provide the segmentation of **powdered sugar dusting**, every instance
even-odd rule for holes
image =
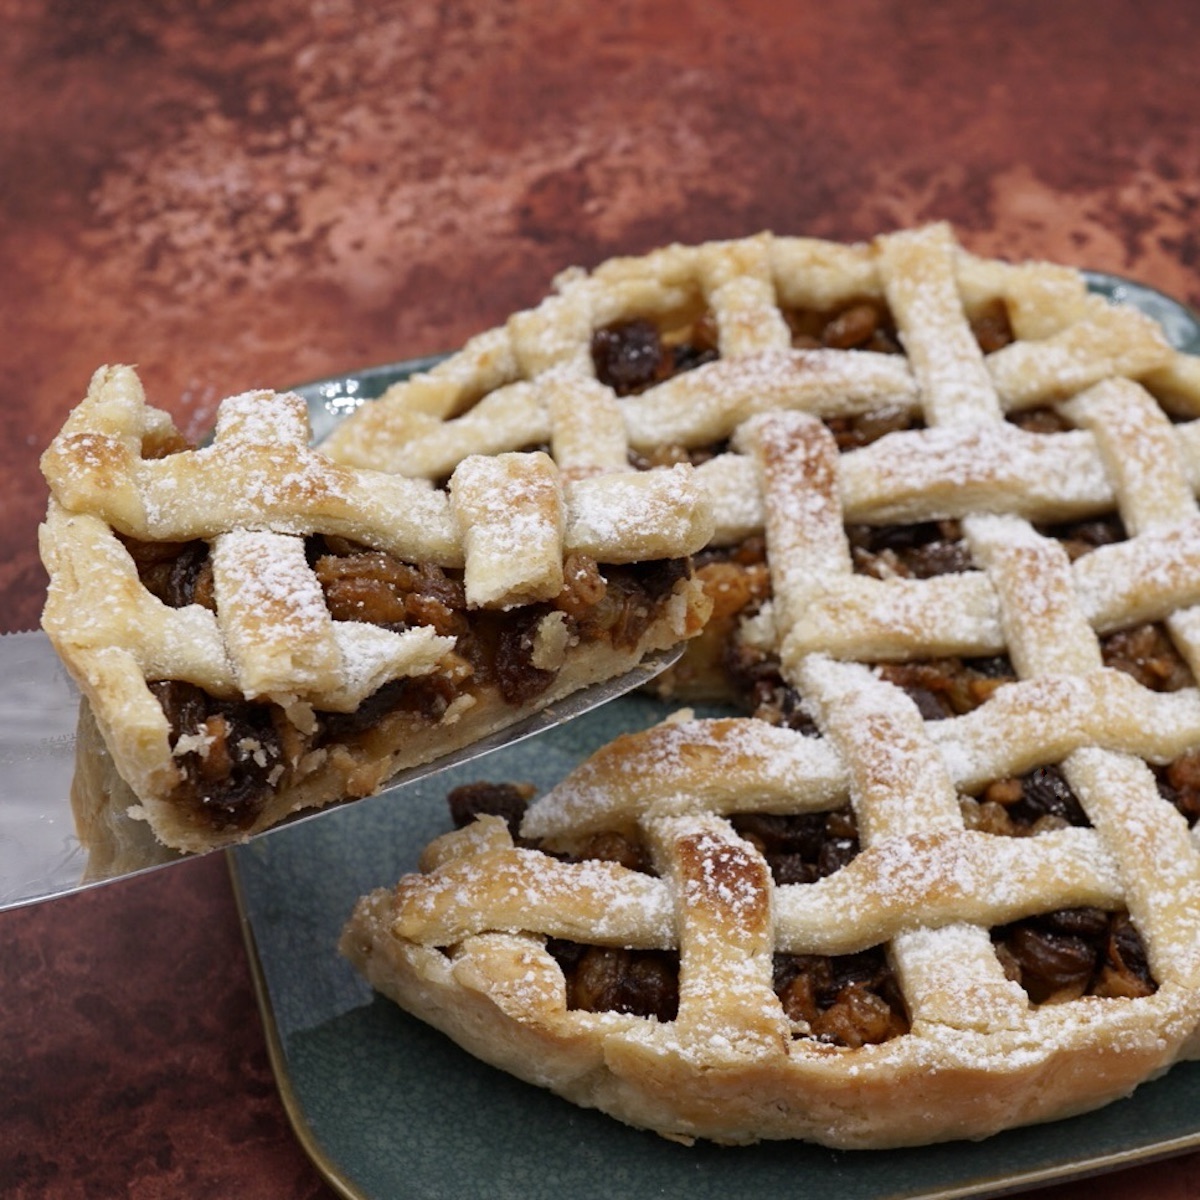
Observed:
[[[690,447],[708,445],[730,436],[740,423],[759,412],[794,409],[820,416],[848,415],[892,404],[902,409],[916,406],[916,386],[903,358],[864,351],[792,350],[766,352],[712,363],[669,379],[639,396],[626,397],[621,403],[630,445],[641,450],[672,443]]]
[[[701,550],[712,537],[714,525],[709,497],[699,487],[694,469],[685,463],[643,472],[611,472],[572,481],[567,486],[568,518],[565,536],[567,548],[590,555],[602,562],[624,562],[648,559],[681,557]]]

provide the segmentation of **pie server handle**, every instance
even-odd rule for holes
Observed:
[[[156,843],[145,826],[140,848],[124,853],[119,861],[97,861],[78,840],[70,797],[75,768],[75,735],[81,695],[46,636],[38,631],[0,635],[0,832],[0,910],[31,904],[197,857],[178,854]],[[400,772],[384,790],[389,793],[420,779],[555,726],[650,681],[680,657],[682,645],[648,658],[627,674],[580,691],[513,725],[440,759]],[[268,836],[284,826],[337,811],[341,805],[331,805],[297,814],[256,837]]]

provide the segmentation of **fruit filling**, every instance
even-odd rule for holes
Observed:
[[[976,797],[961,797],[960,804],[965,824],[968,829],[1004,836],[1029,836],[1070,826],[1089,827],[1090,821],[1059,765],[1039,766],[1023,775],[990,782]]]
[[[874,947],[856,954],[836,956],[775,954],[773,984],[787,1017],[798,1027],[793,1036],[806,1037],[829,1044],[851,1048],[883,1042],[908,1032],[909,1020],[903,997],[883,947]]]
[[[240,829],[252,826],[273,791],[287,782],[306,753],[368,736],[373,727],[393,716],[426,725],[440,720],[457,698],[490,689],[515,708],[535,700],[557,677],[557,665],[544,656],[549,625],[561,646],[606,641],[618,650],[631,650],[660,616],[677,583],[690,577],[691,564],[685,559],[603,567],[587,556],[573,553],[564,564],[564,588],[554,600],[507,611],[468,610],[460,571],[407,563],[343,539],[315,536],[308,539],[307,551],[333,620],[372,623],[396,631],[423,625],[457,640],[435,672],[386,682],[352,713],[316,712],[313,727],[300,730],[273,701],[226,700],[181,680],[160,680],[151,686],[168,719],[173,757],[182,774],[172,801],[218,830]],[[144,586],[171,608],[197,604],[216,612],[217,604],[206,543],[154,544],[126,541]]]
[[[1008,977],[1022,986],[1034,1004],[1059,1003],[1085,996],[1130,998],[1149,996],[1158,988],[1149,968],[1144,943],[1126,912],[1110,912],[1088,907],[1058,910],[1021,920],[992,931],[993,944]]]

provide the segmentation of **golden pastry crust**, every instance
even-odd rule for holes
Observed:
[[[738,1143],[797,1137],[840,1147],[882,1147],[986,1136],[1004,1128],[1083,1112],[1123,1095],[1192,1051],[1200,1004],[1196,903],[1200,857],[1180,816],[1140,782],[1137,762],[1120,773],[1102,765],[1108,748],[1076,751],[1076,783],[1097,824],[1019,839],[965,829],[947,760],[970,761],[951,737],[972,741],[964,716],[935,744],[912,707],[863,667],[821,661],[817,691],[830,705],[826,740],[746,719],[675,721],[621,740],[600,752],[529,809],[521,833],[545,848],[515,845],[501,818],[485,816],[427,848],[419,874],[363,898],[343,933],[342,950],[376,988],[489,1062],[573,1100],[672,1138]],[[1145,938],[1157,985],[1149,996],[1087,996],[1036,1006],[1003,971],[988,930],[1040,913],[1086,907],[1129,910]],[[908,1031],[877,1044],[831,1045],[792,1018],[771,984],[774,955],[850,955],[885,944],[908,1011]],[[679,953],[678,1013],[671,1019],[570,1007],[563,969],[546,948],[547,939]],[[818,812],[852,801],[865,847],[850,863],[815,883],[777,885],[760,851],[733,827],[737,814]],[[653,848],[654,875],[602,860],[561,861],[603,830],[633,831]],[[1138,838],[1111,832],[1101,814],[1112,804],[1140,813]],[[1146,751],[1154,739],[1131,726],[1096,741]],[[1056,696],[1024,697],[1042,725],[1055,713]],[[1183,722],[1192,745],[1200,735],[1200,710]]]
[[[223,401],[212,445],[188,449],[163,414],[149,407],[131,368],[103,368],[42,459],[52,493],[40,545],[51,578],[43,624],[87,698],[118,774],[137,797],[136,811],[167,846],[194,852],[241,840],[295,811],[373,792],[398,770],[459,748],[587,684],[630,669],[647,654],[696,633],[708,610],[702,591],[683,566],[644,586],[636,565],[684,559],[708,539],[712,523],[689,466],[639,475],[637,488],[598,474],[577,492],[544,453],[464,460],[447,487],[335,464],[310,446],[306,405],[298,396],[257,391]],[[614,634],[584,601],[607,599],[621,616],[621,596],[639,618]],[[214,778],[238,780],[231,758],[254,783],[249,803],[233,784],[213,802]],[[564,563],[589,574],[593,594],[584,599],[565,590]],[[481,622],[489,626],[465,661],[464,638]],[[557,607],[561,593],[584,615],[573,624]],[[173,707],[194,710],[185,728]]]
[[[716,517],[710,550],[733,548],[762,535],[768,519],[752,418],[808,417],[835,430],[839,450],[835,501],[845,522],[881,526],[1005,512],[1039,523],[1081,520],[1117,507],[1120,474],[1119,427],[1100,414],[1148,404],[1159,416],[1146,453],[1180,463],[1188,496],[1200,485],[1200,364],[1170,347],[1157,323],[1135,309],[1091,294],[1080,271],[1048,263],[1013,264],[978,258],[959,247],[947,225],[935,225],[849,246],[766,234],[738,241],[667,247],[642,257],[611,259],[590,272],[566,271],[541,305],[472,340],[463,350],[349,416],[323,447],[334,460],[417,478],[440,479],[471,452],[499,453],[548,442],[568,478],[639,463],[691,459]],[[729,694],[707,638],[663,684],[685,700]],[[655,327],[655,340],[609,372],[597,339],[641,323]],[[864,622],[886,625],[892,590],[856,588],[849,598],[830,590],[826,607],[852,603]],[[966,594],[979,615],[973,634],[948,629],[947,646],[1001,640],[982,626],[986,596]],[[662,355],[665,368],[637,376],[638,355]],[[1044,432],[1027,416],[1051,412],[1065,428]],[[872,333],[857,340],[847,327],[866,312]],[[836,637],[822,626],[817,643]]]
[[[715,315],[721,358],[620,400],[629,445],[648,453],[665,442],[713,453],[696,468],[718,511],[714,544],[739,547],[709,578],[733,589],[744,561],[760,572],[752,605],[728,621],[725,646],[772,673],[787,701],[766,719],[674,720],[604,748],[528,809],[519,836],[488,815],[431,845],[418,873],[362,899],[341,945],[373,985],[486,1059],[572,1099],[673,1138],[740,1143],[795,1136],[841,1147],[897,1146],[979,1136],[1104,1105],[1194,1052],[1200,1009],[1200,847],[1186,802],[1200,737],[1200,547],[1197,368],[1145,317],[1087,294],[1081,275],[1061,267],[983,262],[964,253],[938,225],[854,247],[772,238],[661,252],[566,278],[553,304],[655,314],[705,303]],[[678,957],[676,1011],[639,1012],[582,1002],[568,944]],[[886,963],[891,1009],[839,1036],[821,1004],[789,992],[786,972],[872,952]],[[796,304],[824,314],[863,299],[884,306],[899,354],[788,347]],[[828,862],[792,864],[757,829],[811,830],[812,818],[834,817],[854,834]],[[1019,940],[1062,952],[1085,921],[1107,930],[1100,958],[1069,986]],[[888,531],[916,525],[937,535],[928,554]],[[1002,346],[985,352],[985,320],[1003,324]],[[859,439],[862,416],[885,428]]]

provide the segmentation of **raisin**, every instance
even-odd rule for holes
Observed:
[[[652,384],[658,376],[663,360],[663,349],[659,332],[649,320],[636,319],[596,330],[592,337],[591,351],[597,378],[621,396],[630,395]]]
[[[1040,1003],[1059,993],[1084,994],[1097,967],[1097,951],[1089,942],[1081,938],[1060,934],[1028,924],[1021,924],[1013,928],[1006,945],[1020,967],[1022,985],[1036,1004]]]
[[[1011,413],[1007,418],[1010,422],[1026,432],[1037,434],[1052,434],[1070,431],[1073,427],[1067,419],[1052,408],[1043,407]]]
[[[534,793],[534,788],[529,784],[480,782],[459,785],[448,793],[447,800],[451,818],[456,828],[462,828],[470,824],[480,815],[496,815],[504,818],[514,838],[518,836],[521,822],[529,802]]]
[[[193,603],[199,604],[211,610],[215,610],[215,598],[212,569],[207,543],[194,542],[189,544],[174,562],[167,583],[165,601],[173,607],[180,608]]]
[[[1035,1003],[1067,999],[1086,994],[1107,997],[1133,997],[1151,995],[1157,987],[1149,968],[1144,943],[1127,913],[1109,913],[1093,908],[1075,908],[1042,914],[992,932],[997,954],[1009,976],[1021,984]]]
[[[1164,767],[1155,768],[1159,791],[1167,799],[1183,814],[1190,827],[1200,818],[1200,751],[1190,750]]]
[[[812,975],[807,972],[799,972],[794,975],[784,984],[777,986],[777,990],[785,1014],[790,1021],[807,1023],[811,1028],[819,1018],[821,1011],[815,999]]]
[[[1115,994],[1136,996],[1152,994],[1156,987],[1148,962],[1145,945],[1139,933],[1127,914],[1119,913],[1111,921],[1106,948],[1108,977],[1104,981],[1106,991]]]
[[[1103,910],[1095,907],[1082,907],[1057,910],[1044,914],[1039,920],[1040,925],[1049,931],[1082,939],[1097,948],[1107,939],[1109,932],[1109,914]]]
[[[825,327],[821,334],[821,341],[824,346],[839,349],[853,349],[867,344],[880,326],[880,314],[873,304],[862,302],[853,305],[837,314]]]
[[[209,548],[206,542],[199,540],[189,542],[155,543],[124,539],[124,543],[137,567],[140,581],[146,589],[168,606],[178,609],[196,602],[211,610],[215,609]]]
[[[858,839],[842,838],[832,838],[825,842],[818,857],[817,866],[818,873],[822,877],[832,874],[853,860],[859,851]]]
[[[715,346],[685,342],[672,346],[670,352],[672,375],[679,374],[717,360],[719,356]]]
[[[1093,518],[1072,522],[1037,526],[1039,532],[1060,542],[1072,561],[1101,546],[1118,543],[1127,540],[1127,534],[1119,514],[1114,513],[1104,517]]]
[[[764,855],[792,853],[815,859],[822,845],[825,823],[824,814],[780,814],[755,813],[734,815],[731,819],[734,828],[742,836],[752,841]]]
[[[860,849],[853,811],[848,806],[830,813],[792,814],[737,814],[730,819],[734,828],[763,854],[777,884],[808,883],[836,871],[853,859]]]
[[[1000,301],[974,318],[971,323],[972,332],[980,349],[985,355],[993,353],[1011,343],[1014,337],[1006,307]]]
[[[170,740],[182,778],[175,791],[175,801],[191,810],[217,829],[246,829],[258,816],[280,774],[288,770],[279,728],[287,721],[277,706],[245,701],[229,701],[210,696],[201,689],[184,681],[163,681],[150,685],[170,724]]]
[[[495,648],[494,667],[495,679],[505,703],[518,707],[531,701],[547,689],[553,681],[555,672],[532,666],[536,628],[548,611],[542,606],[538,606],[519,614],[512,614],[511,622],[500,629]]]
[[[573,857],[577,860],[596,860],[613,862],[628,869],[650,874],[651,865],[648,855],[641,843],[615,831],[607,831],[594,834],[584,843]]]
[[[826,418],[824,423],[833,435],[840,451],[862,448],[878,440],[888,433],[920,427],[924,423],[914,414],[902,406],[881,406],[867,412],[853,416]]]
[[[1022,778],[1022,798],[1009,811],[1016,820],[1025,820],[1031,824],[1042,816],[1053,816],[1073,826],[1086,826],[1090,824],[1082,807],[1059,767],[1055,766],[1044,766],[1035,769]]]
[[[564,950],[562,941],[547,942],[547,948],[563,968],[567,983],[567,1002],[569,1008],[595,1012],[609,1011],[656,1018],[661,1021],[675,1020],[678,1008],[678,956],[670,952],[626,949],[613,947],[588,946],[580,952]]]
[[[593,557],[573,552],[567,556],[563,565],[564,587],[554,602],[556,608],[575,618],[580,618],[601,601],[607,589],[607,584]]]
[[[966,572],[972,568],[970,553],[963,541],[936,540],[915,549],[908,558],[909,569],[913,577],[920,579],[926,579],[941,575]]]

